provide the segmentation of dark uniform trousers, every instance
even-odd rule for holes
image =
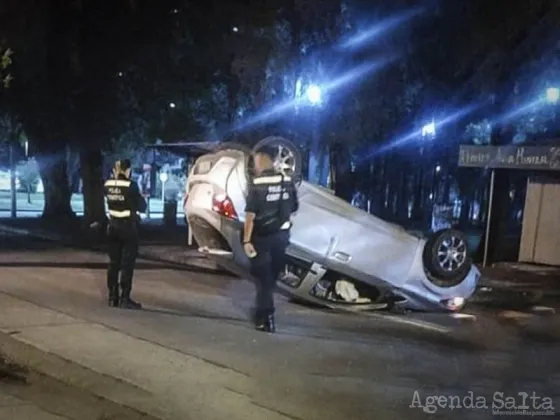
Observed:
[[[109,291],[110,297],[115,298],[119,296],[119,273],[120,275],[120,282],[121,296],[124,298],[130,298],[134,268],[139,246],[138,227],[136,220],[130,219],[118,219],[114,218],[109,221],[108,229],[109,253],[109,257],[110,261],[107,276],[107,284]]]
[[[276,232],[266,236],[255,236],[252,242],[257,254],[251,261],[251,268],[252,274],[256,279],[256,317],[258,318],[273,315],[275,310],[274,303],[274,293],[277,279],[285,267],[286,261],[286,250],[289,244],[290,234],[288,229]]]

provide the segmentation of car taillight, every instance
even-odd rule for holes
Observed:
[[[232,202],[228,196],[224,194],[215,194],[213,197],[213,202],[212,206],[212,210],[223,216],[232,219],[237,219],[238,217],[236,211]]]

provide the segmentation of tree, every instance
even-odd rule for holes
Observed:
[[[31,204],[31,195],[36,189],[40,179],[39,170],[38,164],[34,158],[29,159],[24,161],[20,161],[17,167],[17,173],[21,188],[26,190],[28,199],[28,203]]]
[[[45,190],[45,205],[43,216],[72,216],[67,171],[66,157],[68,149],[77,150],[80,155],[81,173],[84,183],[85,218],[91,221],[104,217],[102,186],[102,150],[110,147],[112,140],[130,129],[120,113],[119,74],[127,69],[130,63],[144,52],[137,46],[150,41],[156,43],[167,36],[167,31],[160,35],[159,28],[164,27],[169,14],[169,5],[158,5],[153,2],[129,2],[124,0],[108,3],[85,0],[68,3],[53,0],[41,3],[41,7],[27,7],[13,3],[8,11],[20,20],[20,25],[11,27],[7,34],[21,52],[14,63],[19,73],[10,98],[12,113],[21,116],[27,133],[36,150]],[[31,24],[33,30],[23,33],[24,23]]]

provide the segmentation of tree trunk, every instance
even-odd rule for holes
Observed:
[[[44,191],[44,201],[43,218],[73,218],[75,215],[71,207],[71,194],[68,183],[67,170],[65,155],[61,150],[57,153],[53,153],[39,152],[37,158],[39,166],[40,175],[43,183]]]
[[[408,202],[409,198],[408,189],[408,163],[404,161],[401,161],[400,164],[401,171],[399,179],[399,187],[397,193],[397,220],[402,223],[408,222]]]
[[[414,194],[412,217],[415,222],[419,222],[423,219],[424,209],[424,195],[423,191],[424,187],[424,168],[420,166],[415,175]]]
[[[84,220],[88,225],[94,222],[99,222],[104,220],[105,216],[105,212],[102,169],[103,158],[100,151],[92,152],[80,152],[80,166],[83,183],[84,215]]]

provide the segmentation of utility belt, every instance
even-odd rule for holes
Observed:
[[[268,236],[272,235],[281,231],[289,231],[293,224],[289,221],[280,222],[277,220],[269,220],[262,223],[255,223],[254,228],[254,232],[255,236],[263,237],[264,236]]]

